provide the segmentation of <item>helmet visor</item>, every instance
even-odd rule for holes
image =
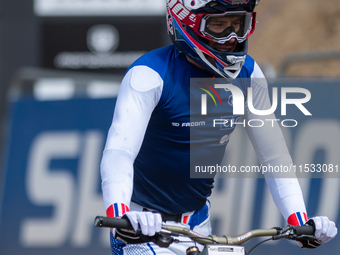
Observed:
[[[245,12],[228,12],[221,14],[212,14],[204,15],[201,20],[200,28],[200,32],[205,36],[209,36],[215,41],[222,43],[228,41],[232,38],[236,38],[240,43],[246,40],[248,36],[252,29],[253,13]]]

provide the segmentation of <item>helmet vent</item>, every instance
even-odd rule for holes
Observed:
[[[213,7],[217,5],[217,3],[215,2],[210,2],[210,7]]]

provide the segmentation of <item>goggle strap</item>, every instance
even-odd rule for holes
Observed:
[[[255,30],[256,20],[256,12],[253,12],[252,23],[252,27],[247,36],[248,39],[251,35],[252,35]]]

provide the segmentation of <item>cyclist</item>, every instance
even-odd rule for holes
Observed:
[[[256,62],[247,53],[248,38],[255,29],[255,15],[253,11],[258,1],[252,0],[167,0],[167,26],[173,45],[151,51],[140,58],[129,68],[122,82],[116,105],[112,124],[109,131],[101,163],[101,170],[103,197],[108,217],[127,217],[135,229],[140,226],[143,235],[151,236],[160,230],[162,221],[176,225],[184,225],[204,235],[209,235],[211,231],[209,217],[210,204],[207,199],[213,187],[213,178],[190,178],[190,161],[200,161],[203,156],[216,162],[222,159],[227,139],[220,139],[229,136],[233,129],[229,128],[217,130],[205,125],[193,129],[190,125],[190,117],[195,109],[190,108],[190,78],[222,78],[230,81],[239,78],[247,78],[250,82],[239,86],[245,95],[247,86],[253,88],[253,105],[255,109],[270,109],[267,87],[264,76]],[[304,225],[308,220],[306,210],[300,186],[296,178],[276,178],[267,174],[266,181],[277,206],[288,223],[294,225]],[[292,162],[279,126],[275,124],[255,129],[247,127],[247,132],[262,165],[290,165]],[[191,243],[173,244],[168,249],[160,248],[152,243],[141,244],[140,236],[118,229],[111,232],[111,245],[113,254],[182,254]],[[314,217],[310,223],[316,226],[316,237],[321,241],[313,244],[302,244],[303,247],[312,248],[330,240],[337,234],[335,224],[326,217]],[[219,109],[218,115],[233,117],[231,104]],[[190,146],[194,143],[201,147],[190,155]],[[252,113],[247,109],[244,116],[246,120],[253,117]]]

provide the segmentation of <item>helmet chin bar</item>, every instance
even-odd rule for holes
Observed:
[[[237,57],[237,59],[234,58],[233,61],[235,62],[233,65],[224,67],[223,70],[217,67],[210,62],[206,57],[204,53],[197,48],[195,48],[196,52],[198,55],[204,62],[207,65],[218,74],[223,77],[227,79],[232,79],[232,80],[236,79],[238,75],[240,72],[245,60],[245,56],[243,57]]]
[[[242,67],[244,63],[244,61],[240,62],[238,62],[233,65],[225,67],[224,70],[225,73],[233,79],[237,79],[236,78],[240,72]],[[230,72],[233,71],[235,72]]]

